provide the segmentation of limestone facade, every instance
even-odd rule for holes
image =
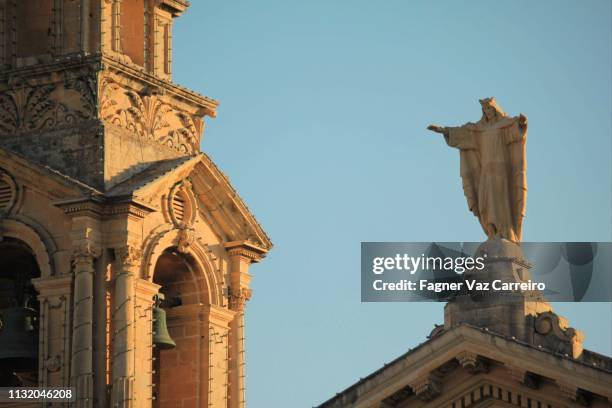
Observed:
[[[245,407],[244,308],[251,295],[249,265],[260,261],[271,248],[271,241],[221,171],[200,149],[205,117],[215,117],[217,102],[171,82],[172,23],[189,5],[184,0],[47,0],[28,2],[0,0],[0,217],[0,258],[11,261],[0,277],[0,310],[7,306],[11,288],[35,288],[35,307],[39,314],[37,368],[26,372],[1,374],[0,380],[6,384],[77,387],[76,407]],[[164,293],[168,327],[177,348],[159,351],[152,342],[154,296]]]

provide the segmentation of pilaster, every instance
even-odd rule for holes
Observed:
[[[230,242],[225,245],[230,259],[229,264],[230,277],[229,302],[230,309],[236,312],[234,319],[230,322],[229,341],[229,395],[228,406],[232,408],[242,408],[246,407],[245,384],[245,367],[246,363],[245,348],[245,323],[244,315],[246,303],[251,297],[252,291],[249,286],[251,277],[248,272],[251,263],[258,262],[265,254],[264,250],[245,242]]]
[[[44,278],[33,279],[32,282],[39,294],[38,299],[40,303],[39,352],[39,386],[68,386],[70,371],[70,346],[71,334],[70,325],[72,306],[70,302],[72,281],[72,275],[63,275]]]
[[[153,322],[152,317],[153,298],[158,293],[160,286],[143,279],[135,279],[135,371],[138,375],[135,376],[134,385],[134,396],[139,406],[150,406],[152,399],[152,381],[153,359],[152,326]]]
[[[112,296],[112,324],[113,328],[112,379],[111,406],[119,408],[130,408],[134,406],[134,386],[135,364],[134,354],[135,342],[135,280],[142,257],[142,253],[137,247],[129,245],[115,249],[115,261],[113,273],[114,290]]]
[[[83,408],[92,408],[94,399],[93,392],[93,296],[94,260],[99,254],[98,250],[89,242],[85,242],[75,248],[72,259],[74,270],[74,307],[72,341],[71,380],[71,385],[76,387],[77,400],[74,407]]]

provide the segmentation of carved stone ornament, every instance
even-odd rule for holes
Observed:
[[[252,295],[252,290],[249,288],[245,288],[244,287],[237,289],[231,289],[230,287],[229,294],[229,298],[230,308],[234,310],[240,310],[238,311],[244,310],[245,303],[250,299]]]
[[[194,224],[198,206],[197,201],[193,192],[192,185],[189,179],[184,179],[172,187],[167,197],[164,210],[168,219],[177,227],[184,230]]]
[[[91,266],[93,259],[98,257],[100,252],[98,248],[94,244],[94,230],[88,227],[84,229],[82,239],[77,242],[73,251],[72,258],[72,262],[74,266],[80,263],[84,263]]]
[[[189,154],[199,151],[200,136],[203,130],[203,119],[178,110],[167,102],[163,95],[149,92],[145,90],[140,93],[125,87],[115,81],[111,77],[107,76],[100,81],[100,110],[99,117],[104,121],[125,129],[136,134],[140,137],[158,142],[182,153]]]
[[[181,253],[186,253],[191,245],[195,242],[195,233],[193,229],[184,227],[180,229],[178,235],[177,251]]]
[[[581,345],[584,339],[583,333],[571,327],[567,327],[567,321],[553,312],[545,312],[538,315],[534,322],[534,326],[536,333],[557,342]]]
[[[483,358],[472,352],[465,351],[458,354],[456,358],[460,365],[470,373],[475,374],[488,371],[488,366],[487,362]]]
[[[134,246],[129,246],[129,245],[114,249],[116,260],[121,266],[128,267],[137,266],[141,264],[143,255],[141,249]]]
[[[59,355],[54,355],[48,357],[45,362],[45,366],[48,372],[56,372],[60,370],[62,365],[61,363],[61,359]]]
[[[95,79],[86,73],[73,73],[67,72],[61,82],[41,84],[27,81],[19,76],[10,80],[4,89],[0,90],[0,134],[12,134],[43,129],[55,129],[74,125],[81,121],[93,118],[95,113]]]
[[[81,263],[90,264],[94,261],[93,260],[99,256],[99,250],[91,242],[87,241],[82,243],[74,249],[72,256],[72,262],[75,266]]]
[[[424,401],[429,401],[440,395],[442,388],[441,382],[439,377],[433,374],[429,374],[417,380],[410,384],[410,386],[413,390],[415,394],[419,398]]]

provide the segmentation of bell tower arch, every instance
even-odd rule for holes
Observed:
[[[37,294],[32,282],[33,279],[40,277],[40,270],[33,252],[24,242],[17,239],[7,237],[0,244],[0,258],[2,262],[0,269],[0,386],[37,386],[38,382],[39,350],[38,351],[40,310]]]

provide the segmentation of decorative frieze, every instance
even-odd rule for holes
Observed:
[[[42,80],[16,76],[9,79],[4,85],[0,85],[0,133],[10,135],[18,133],[47,129],[52,130],[74,125],[82,121],[94,118],[96,110],[95,89],[95,77],[86,71],[81,70],[69,74],[64,72]]]
[[[215,116],[217,102],[153,76],[121,62],[114,55],[96,56],[73,54],[54,59],[47,62],[0,73],[0,135],[13,136],[17,134],[44,130],[55,131],[76,126],[90,120],[99,120],[108,125],[117,126],[139,137],[168,147],[182,154],[190,155],[199,151],[200,141],[204,128],[204,116]]]
[[[144,139],[154,141],[176,150],[184,154],[192,154],[199,151],[200,137],[204,127],[203,120],[199,117],[178,109],[170,103],[170,98],[165,97],[161,89],[153,89],[145,87],[138,91],[121,84],[110,76],[105,74],[100,81],[99,118],[105,122],[122,128],[134,133]]]

